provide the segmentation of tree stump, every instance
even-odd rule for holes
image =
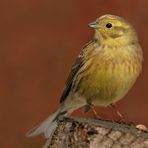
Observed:
[[[99,120],[90,119],[72,118],[62,118],[58,120],[58,125],[51,138],[47,140],[45,146],[44,144],[44,148],[148,148],[148,132],[145,130],[137,129],[135,125],[122,123],[99,119]]]

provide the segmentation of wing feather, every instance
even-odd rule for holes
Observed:
[[[81,51],[76,60],[73,66],[72,67],[71,71],[66,82],[66,84],[64,88],[63,93],[61,97],[60,102],[61,103],[65,100],[69,93],[72,87],[73,81],[75,76],[81,67],[83,66],[84,62],[84,51],[86,47],[87,49],[87,46],[93,41],[91,41],[85,45],[81,50]]]

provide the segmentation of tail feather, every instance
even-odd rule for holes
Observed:
[[[38,126],[35,127],[29,131],[26,135],[27,137],[31,137],[39,135],[44,135],[46,139],[47,138],[50,138],[55,129],[56,129],[57,125],[57,120],[59,117],[60,116],[66,116],[70,115],[73,111],[82,106],[85,105],[86,101],[80,102],[79,98],[78,101],[74,99],[67,99],[67,102],[62,103],[56,111]]]
[[[29,131],[26,135],[27,137],[31,137],[39,135],[43,135],[46,137],[44,138],[49,138],[54,131],[57,125],[57,121],[56,121],[59,116],[61,113],[61,107],[59,107],[59,109],[54,113],[50,116],[38,126],[35,127]],[[66,112],[65,113],[66,115]]]

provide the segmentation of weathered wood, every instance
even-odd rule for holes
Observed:
[[[58,120],[58,126],[50,140],[49,138],[44,146],[44,148],[148,148],[148,132],[137,129],[134,124],[129,124],[114,122],[106,120],[95,120],[91,119],[71,118],[63,118]]]

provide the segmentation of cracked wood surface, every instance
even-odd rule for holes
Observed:
[[[109,121],[110,120],[101,120],[103,119],[97,120],[90,119],[72,118],[60,118],[58,122],[58,126],[53,134],[52,138],[47,140],[45,146],[44,144],[44,148],[148,148],[148,132],[137,129],[134,124],[127,124]]]

